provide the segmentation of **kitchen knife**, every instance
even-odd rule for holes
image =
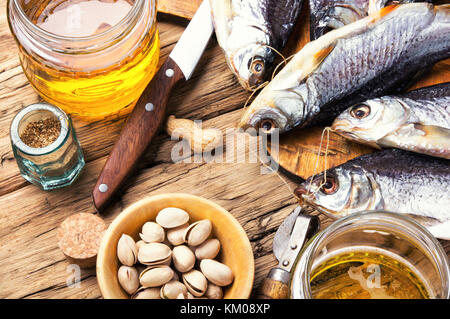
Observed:
[[[295,210],[288,215],[278,229],[273,240],[273,252],[279,263],[277,267],[271,269],[267,277],[263,280],[257,297],[264,299],[283,299],[288,298],[289,294],[288,289],[288,285],[291,275],[291,271],[295,261],[299,253],[306,241],[314,235],[318,231],[320,223],[318,217],[302,214],[300,214],[301,208],[299,205]]]
[[[109,156],[95,185],[92,195],[95,207],[100,212],[104,209],[129,175],[133,172],[139,159],[145,151],[165,118],[166,108],[170,93],[175,84],[183,80],[187,81],[191,76],[214,30],[211,15],[209,0],[204,0],[174,48],[165,62],[155,75],[138,100],[131,114]]]

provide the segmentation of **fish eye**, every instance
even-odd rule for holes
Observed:
[[[366,105],[360,105],[352,108],[350,112],[351,116],[352,116],[357,119],[362,119],[366,117],[370,114],[370,107]]]
[[[263,133],[268,134],[272,132],[276,127],[274,121],[270,119],[262,119],[259,124],[259,128],[261,129]]]
[[[263,73],[265,68],[265,64],[263,59],[259,57],[253,57],[253,58],[249,60],[249,70],[255,75],[259,75]]]
[[[326,195],[330,195],[335,193],[336,192],[338,188],[338,184],[335,178],[331,177],[327,177],[325,181],[322,186],[321,185],[320,191]]]

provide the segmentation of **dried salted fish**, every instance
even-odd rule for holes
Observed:
[[[270,72],[272,63],[277,53],[274,49],[278,51],[284,47],[301,10],[303,0],[210,0],[217,39],[219,44],[223,50],[229,67],[236,76],[243,87],[249,90],[261,84]]]
[[[396,149],[387,149],[375,153],[364,155],[326,171],[326,179],[323,173],[307,180],[296,189],[295,193],[307,204],[312,206],[322,213],[334,218],[342,217],[357,212],[368,210],[385,210],[409,215],[426,227],[435,237],[450,240],[450,199],[449,195],[450,185],[450,166],[448,160],[437,158]]]
[[[450,82],[415,90],[399,96],[387,96],[369,100],[351,107],[342,113],[333,123],[332,127],[336,132],[349,139],[372,146],[380,148],[393,147],[434,156],[450,159]]]
[[[372,15],[330,32],[316,40],[309,43],[295,55],[292,59],[261,92],[243,114],[240,124],[242,128],[253,127],[269,133],[278,128],[281,133],[293,128],[321,124],[330,124],[343,111],[349,107],[368,99],[403,91],[412,78],[421,70],[430,66],[440,60],[450,56],[450,5],[434,6],[428,3],[413,3],[386,7]]]

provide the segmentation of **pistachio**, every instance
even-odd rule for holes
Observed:
[[[222,288],[212,283],[208,283],[208,285],[205,295],[208,299],[222,299],[223,297],[223,293]]]
[[[158,224],[154,222],[147,222],[143,225],[142,230],[140,234],[140,238],[147,243],[159,242],[163,242],[165,238],[165,233],[163,228]]]
[[[133,267],[123,265],[119,268],[118,273],[118,280],[121,286],[128,294],[132,294],[136,291],[139,286],[139,281],[138,274],[137,270]]]
[[[140,263],[147,265],[153,265],[162,264],[170,262],[172,254],[171,248],[166,245],[161,243],[150,243],[141,246],[138,253],[138,259]]]
[[[124,265],[129,266],[133,266],[137,261],[137,248],[134,240],[129,235],[123,234],[120,238],[118,242],[117,249],[117,256],[120,262]]]
[[[169,229],[173,228],[178,227],[188,222],[189,218],[189,216],[187,212],[181,209],[173,207],[169,207],[161,210],[156,217],[156,222],[163,227]]]
[[[202,296],[205,292],[207,288],[207,281],[205,277],[200,271],[194,269],[186,273],[182,274],[183,283],[184,283],[190,293],[196,297],[198,297]]]
[[[226,286],[232,283],[234,277],[231,269],[226,265],[217,261],[210,259],[203,259],[200,263],[200,268],[202,272],[209,281],[219,286]]]
[[[213,239],[208,239],[197,247],[195,249],[195,254],[196,258],[201,260],[204,259],[213,259],[216,257],[220,250],[220,242],[218,239],[212,238]]]
[[[166,299],[176,299],[178,295],[182,294],[182,295],[187,297],[187,289],[185,285],[184,284],[180,282],[175,280],[171,280],[171,281],[167,283],[161,288],[161,293],[160,291],[161,298]]]
[[[189,217],[187,212],[178,208],[171,207],[160,210],[156,218],[156,222],[149,221],[144,224],[139,235],[141,239],[136,243],[130,235],[123,234],[118,242],[117,255],[122,265],[118,271],[118,277],[121,287],[135,299],[218,299],[223,298],[223,291],[221,287],[228,285],[233,282],[234,278],[232,271],[228,266],[214,260],[220,252],[221,244],[219,240],[211,237],[212,229],[212,223],[207,218],[188,225]],[[194,269],[197,260],[199,260],[199,270]]]
[[[194,267],[195,263],[196,260],[193,252],[188,247],[184,245],[182,245],[174,247],[173,252],[173,262],[175,267],[178,271],[182,273],[186,272],[190,270]]]
[[[191,246],[197,246],[204,242],[209,236],[211,234],[212,226],[210,220],[206,219],[205,220],[201,220],[192,224],[186,229],[183,237],[184,237],[185,242],[186,242]]]
[[[184,243],[184,239],[183,237],[185,230],[190,226],[188,225],[190,224],[186,223],[182,225],[172,229],[169,229],[167,232],[167,238],[169,242],[173,245],[180,245]]]
[[[144,287],[156,287],[161,286],[168,282],[173,278],[174,274],[173,270],[168,266],[163,265],[157,266],[149,267],[140,274],[139,278],[140,284]]]
[[[132,295],[132,299],[160,299],[160,288],[155,287],[151,288],[141,287]]]

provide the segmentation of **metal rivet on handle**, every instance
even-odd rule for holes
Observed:
[[[150,111],[149,112],[154,110],[154,105],[151,103],[147,103],[145,106],[146,111]]]
[[[282,264],[282,265],[286,267],[287,266],[289,265],[289,261],[288,260],[284,260]]]
[[[104,193],[108,191],[108,185],[106,184],[100,184],[98,189],[99,189],[100,192]]]
[[[167,69],[165,73],[167,77],[172,77],[174,74],[174,70],[169,68],[170,69]]]

